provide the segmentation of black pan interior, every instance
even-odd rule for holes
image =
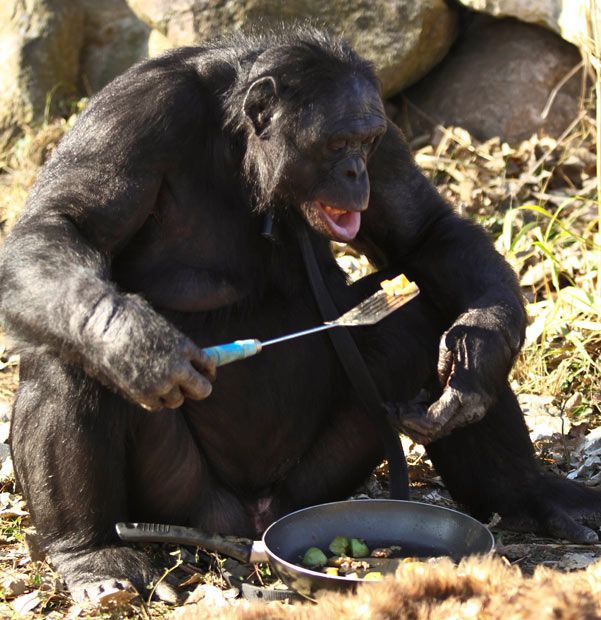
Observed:
[[[392,500],[358,500],[331,503],[300,510],[277,521],[265,534],[264,541],[270,552],[287,562],[297,565],[308,547],[317,546],[326,552],[330,541],[338,535],[365,539],[370,548],[394,545],[402,545],[404,556],[434,556],[447,555],[456,560],[469,554],[490,552],[494,546],[494,539],[486,527],[468,515],[441,507],[415,502]]]

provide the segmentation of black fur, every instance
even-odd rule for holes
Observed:
[[[246,337],[265,339],[318,324],[320,317],[310,291],[295,234],[297,226],[309,226],[327,283],[342,311],[376,290],[380,279],[403,272],[420,284],[421,296],[377,325],[353,331],[385,398],[402,414],[399,425],[423,439],[453,495],[483,518],[494,510],[520,524],[581,540],[593,534],[572,520],[598,512],[599,497],[538,473],[520,411],[505,379],[523,338],[525,315],[516,279],[483,231],[454,214],[414,165],[400,132],[385,119],[372,68],[343,43],[312,30],[255,37],[238,37],[204,48],[181,49],[135,66],[96,95],[41,172],[24,213],[3,247],[0,271],[2,320],[23,351],[21,383],[13,414],[12,447],[16,470],[43,547],[74,589],[106,579],[130,579],[139,587],[154,573],[145,557],[117,544],[113,524],[120,520],[145,520],[194,525],[223,533],[257,535],[272,519],[301,506],[346,497],[383,457],[376,435],[355,400],[326,335],[316,335],[264,350],[259,356],[221,368],[209,397],[214,370],[199,347]],[[348,286],[329,250],[332,235],[318,204],[362,212],[362,227],[352,243],[368,254],[381,272]],[[275,215],[277,241],[267,241],[260,234],[265,211]],[[427,412],[414,398],[424,387],[435,401]]]

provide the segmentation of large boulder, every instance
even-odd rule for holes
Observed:
[[[0,147],[14,136],[19,127],[41,120],[53,102],[59,101],[62,95],[75,89],[78,80],[79,56],[82,42],[84,13],[79,3],[60,0],[3,0],[0,4],[0,93]]]
[[[461,126],[482,140],[497,136],[509,142],[517,142],[542,129],[547,135],[558,136],[578,116],[582,71],[577,72],[562,86],[562,81],[581,61],[578,49],[547,29],[510,19],[500,20],[480,15],[459,40],[445,60],[422,81],[406,91],[403,96],[410,104],[396,120],[410,136],[419,134],[436,124]]]
[[[586,47],[592,22],[595,18],[601,25],[601,3],[587,0],[459,0],[460,3],[474,10],[486,13],[496,17],[513,17],[526,22],[542,25],[558,33],[565,39],[577,45]]]
[[[81,58],[80,80],[83,92],[96,92],[115,77],[148,54],[149,27],[137,18],[128,6],[125,0],[79,0],[85,11],[85,28],[84,43]]]
[[[324,25],[335,34],[343,35],[364,56],[373,61],[383,85],[384,94],[389,95],[420,79],[444,57],[455,37],[457,28],[457,14],[442,0],[358,0],[350,2],[339,0],[290,0],[283,2],[272,0],[226,0],[222,2],[207,0],[128,0],[130,6],[143,21],[167,38],[172,46],[198,44],[230,31],[250,26],[267,27],[272,24],[303,22],[309,21],[317,25]],[[158,36],[152,35],[153,46],[164,49],[166,43]]]

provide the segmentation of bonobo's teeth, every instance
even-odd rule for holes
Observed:
[[[317,201],[313,204],[323,223],[327,228],[330,238],[334,240],[347,243],[354,239],[359,230],[361,222],[361,213],[358,211],[350,211],[330,206],[320,201]]]
[[[335,208],[327,205],[323,205],[324,210],[328,213],[331,217],[338,218],[348,213],[348,211],[341,209]]]

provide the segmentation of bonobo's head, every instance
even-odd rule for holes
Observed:
[[[238,105],[236,123],[246,137],[245,174],[254,190],[258,210],[298,209],[314,229],[333,240],[347,242],[356,237],[361,221],[361,214],[368,206],[370,187],[366,163],[386,130],[386,120],[377,80],[369,64],[340,42],[312,32],[289,41],[276,40],[276,44],[259,53],[237,86]]]

